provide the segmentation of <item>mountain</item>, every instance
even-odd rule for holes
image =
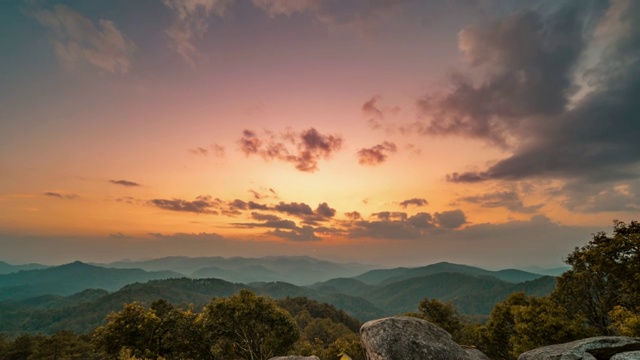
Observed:
[[[31,264],[18,265],[14,265],[7,263],[3,261],[0,261],[0,275],[3,274],[8,274],[17,272],[23,270],[30,270],[43,269],[48,267],[48,266],[40,264],[31,263]]]
[[[164,279],[183,276],[172,271],[149,272],[139,269],[112,269],[91,265],[77,261],[72,263],[38,270],[24,270],[14,273],[0,275],[0,300],[9,299],[21,299],[43,295],[70,295],[86,289],[97,288],[112,291],[119,289],[125,285],[136,282],[144,282],[155,279]]]
[[[560,275],[571,268],[570,266],[562,266],[554,268],[544,268],[537,266],[527,266],[529,267],[524,267],[520,269],[522,270],[539,274],[551,276],[558,276]]]
[[[486,270],[481,268],[466,265],[456,264],[445,262],[437,263],[421,267],[411,268],[402,267],[390,269],[378,269],[369,271],[353,278],[367,284],[375,285],[395,282],[411,278],[442,273],[458,273],[476,276],[489,276],[507,282],[516,283],[533,280],[542,277],[543,275],[531,273],[522,270],[510,269],[495,271]]]
[[[176,278],[153,280],[143,283],[138,282],[127,285],[114,292],[92,289],[83,291],[70,296],[52,295],[41,295],[33,297],[0,301],[0,332],[14,335],[24,332],[42,332],[50,334],[60,330],[68,330],[84,334],[104,323],[106,315],[113,311],[119,311],[123,305],[134,301],[148,305],[159,299],[164,299],[179,306],[190,307],[198,313],[213,297],[227,297],[244,288],[277,299],[303,297],[332,305],[363,321],[417,310],[419,302],[426,297],[453,302],[462,314],[488,316],[495,303],[503,300],[512,292],[523,291],[529,295],[541,296],[550,292],[555,284],[555,277],[543,277],[532,281],[516,284],[508,283],[492,277],[480,277],[458,273],[441,273],[420,277],[410,278],[393,283],[377,285],[368,285],[354,279],[334,279],[307,287],[281,282],[265,282],[246,284],[233,283],[219,279],[198,279]],[[85,264],[73,264],[81,269],[92,270],[92,266]]]
[[[271,257],[254,258],[234,257],[230,258],[216,257],[169,257],[139,261],[123,261],[106,264],[102,266],[117,268],[138,268],[150,271],[169,270],[178,272],[194,278],[201,278],[216,277],[232,282],[240,282],[244,283],[253,282],[283,281],[298,285],[305,285],[340,277],[352,277],[374,268],[376,266],[356,263],[340,263],[321,260],[305,256],[269,256]]]

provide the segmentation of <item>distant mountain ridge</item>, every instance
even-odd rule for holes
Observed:
[[[420,276],[431,275],[441,273],[458,273],[476,276],[489,276],[506,282],[515,283],[534,280],[544,275],[537,274],[515,269],[508,269],[496,271],[487,270],[477,267],[446,262],[440,262],[422,267],[409,268],[401,267],[389,269],[375,269],[354,277],[354,279],[359,280],[366,284],[375,285],[394,282]]]
[[[22,299],[42,295],[70,295],[88,289],[97,288],[112,291],[117,290],[128,284],[136,282],[146,282],[150,280],[180,277],[184,275],[170,271],[163,271],[149,272],[139,269],[118,269],[101,267],[76,261],[68,264],[36,270],[24,270],[14,273],[0,275],[0,300],[9,299]]]
[[[0,275],[13,273],[24,270],[29,270],[44,269],[50,266],[39,264],[34,263],[18,265],[13,265],[3,261],[0,261]]]
[[[256,258],[233,257],[229,258],[219,257],[181,257],[175,256],[155,259],[136,261],[121,261],[100,265],[115,268],[138,268],[148,271],[170,270],[181,273],[188,277],[197,278],[205,278],[216,277],[232,282],[240,282],[244,283],[266,281],[283,281],[298,285],[306,285],[339,277],[351,277],[373,269],[379,266],[355,263],[341,263],[322,260],[306,256],[272,256]]]

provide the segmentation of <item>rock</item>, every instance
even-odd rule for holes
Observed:
[[[464,350],[467,354],[469,360],[491,360],[486,355],[479,350],[475,348],[464,346],[462,346]]]
[[[291,355],[289,356],[279,356],[270,358],[267,360],[320,360],[317,356],[313,355],[314,356],[305,356]]]
[[[626,352],[615,354],[617,355],[612,356],[610,360],[640,360],[640,351],[628,351],[630,352]]]
[[[428,321],[412,317],[398,316],[369,321],[361,327],[360,332],[363,346],[368,360],[406,360],[410,359],[451,360],[470,360],[469,356],[463,348],[452,340],[449,333]]]
[[[640,350],[640,338],[607,336],[596,337],[588,338],[567,343],[547,346],[531,350],[520,355],[517,360],[564,360],[595,359],[599,360],[604,359],[609,359],[616,354],[631,351]]]

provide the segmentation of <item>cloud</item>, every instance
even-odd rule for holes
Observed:
[[[267,160],[275,159],[287,162],[293,163],[298,170],[305,172],[314,172],[318,170],[318,161],[321,159],[326,159],[330,158],[332,154],[341,149],[343,139],[338,135],[324,135],[320,133],[314,128],[310,128],[299,133],[290,131],[280,134],[275,134],[270,132],[266,132],[266,137],[260,138],[253,130],[243,130],[242,137],[238,142],[241,150],[246,156],[258,155]]]
[[[418,198],[411,198],[413,199],[408,199],[403,201],[399,204],[401,207],[406,208],[411,205],[418,207],[420,207],[428,205],[428,203],[426,199]]]
[[[478,171],[449,173],[446,180],[457,183],[472,183],[489,181],[560,180],[574,188],[590,188],[598,193],[606,193],[607,188],[626,186],[635,189],[640,178],[640,128],[637,124],[640,103],[637,96],[640,86],[640,2],[620,0],[609,2],[568,2],[540,10],[520,10],[496,21],[468,26],[459,33],[459,47],[470,67],[483,76],[467,76],[457,73],[450,77],[449,90],[425,95],[417,102],[422,118],[409,127],[412,131],[431,136],[458,136],[477,139],[504,149],[509,155]],[[568,199],[567,204],[582,204],[574,208],[590,209],[588,202],[597,203],[590,192],[571,191],[566,193],[576,199]],[[618,201],[619,206],[610,206],[619,209],[629,208]]]
[[[315,209],[315,213],[323,218],[331,218],[335,216],[336,212],[336,210],[332,208],[325,202],[320,204],[319,204],[317,208]]]
[[[110,183],[123,186],[130,187],[137,187],[142,185],[136,182],[125,180],[109,180]]]
[[[43,195],[48,197],[52,197],[60,199],[71,200],[79,198],[79,196],[75,194],[67,194],[56,192],[44,192]]]
[[[361,105],[361,111],[364,116],[368,118],[367,122],[370,127],[375,130],[376,129],[384,128],[387,132],[392,133],[397,130],[394,123],[386,122],[385,119],[389,114],[396,115],[400,111],[400,107],[396,106],[391,108],[382,107],[379,103],[381,98],[378,94]]]
[[[466,216],[463,211],[459,210],[446,211],[439,213],[432,214],[424,212],[420,212],[413,215],[409,215],[403,212],[391,212],[387,211],[375,213],[370,216],[375,220],[363,220],[359,217],[353,217],[348,221],[342,223],[350,238],[402,239],[408,240],[415,239],[426,239],[433,236],[438,236],[447,231],[460,231],[459,228],[466,223]]]
[[[446,211],[439,213],[435,213],[434,216],[435,222],[441,227],[449,229],[455,229],[467,223],[466,216],[462,210],[456,209],[458,210]]]
[[[519,196],[515,191],[499,191],[497,192],[487,193],[479,195],[463,197],[457,200],[474,204],[478,204],[484,207],[492,208],[503,207],[515,212],[524,213],[534,213],[544,205],[542,204],[533,205],[529,206],[525,206]]]
[[[191,201],[180,199],[155,199],[148,201],[148,204],[162,209],[181,212],[189,212],[201,214],[219,214],[217,210],[220,205],[220,199],[214,199],[210,196],[206,195],[202,195],[195,198],[195,200]]]
[[[189,152],[195,155],[199,155],[204,156],[212,155],[217,158],[224,158],[226,154],[225,147],[217,144],[212,144],[209,148],[197,147],[190,149],[188,149]]]
[[[280,202],[272,208],[277,211],[285,213],[290,215],[299,216],[313,215],[313,211],[310,206],[304,203],[299,203],[295,202],[289,203]]]
[[[208,31],[209,19],[212,15],[223,17],[234,0],[164,0],[163,3],[175,13],[175,19],[166,33],[169,38],[169,45],[172,51],[176,52],[183,60],[186,63],[193,67],[201,60],[202,55],[195,44],[195,40],[202,37]]]
[[[40,9],[34,11],[33,15],[38,22],[53,32],[50,39],[56,55],[63,67],[69,70],[74,70],[83,65],[88,65],[113,74],[124,74],[130,70],[133,53],[136,45],[129,39],[109,20],[100,19],[97,26],[87,17],[64,5],[55,5],[52,11]]]
[[[304,226],[294,230],[285,230],[277,229],[267,233],[287,240],[296,241],[300,241],[304,242],[309,241],[318,241],[323,239],[316,235],[313,227],[309,226]]]
[[[259,8],[273,18],[279,15],[283,15],[290,16],[295,13],[315,12],[319,10],[323,0],[252,0],[253,5]]]
[[[311,226],[307,225],[300,227],[292,220],[283,219],[275,215],[252,212],[251,217],[255,220],[263,222],[258,223],[236,223],[232,225],[243,228],[258,228],[262,227],[275,229],[274,230],[265,232],[266,234],[293,241],[316,241],[322,239],[315,234],[315,229]]]
[[[381,144],[376,145],[370,148],[366,148],[360,149],[357,153],[358,158],[358,162],[362,165],[377,165],[382,163],[386,161],[390,153],[394,153],[397,151],[397,147],[394,143],[385,141]]]

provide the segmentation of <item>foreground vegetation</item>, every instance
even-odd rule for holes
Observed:
[[[190,307],[178,307],[161,298],[147,306],[134,302],[125,304],[121,310],[108,316],[105,324],[89,334],[79,335],[69,331],[60,331],[50,336],[26,334],[11,339],[0,335],[0,360],[72,359],[267,359],[272,356],[285,354],[316,355],[323,359],[336,359],[340,353],[348,354],[355,360],[364,359],[358,333],[360,322],[339,309],[303,297],[275,300],[244,289],[228,297],[212,299],[202,311],[196,312]],[[514,293],[496,305],[486,323],[481,324],[461,315],[453,304],[425,297],[418,305],[418,311],[408,314],[426,319],[449,331],[457,342],[477,347],[494,360],[513,360],[521,353],[536,347],[598,335],[619,335],[640,336],[640,223],[635,221],[628,224],[615,221],[611,237],[602,232],[594,235],[588,244],[573,251],[565,260],[572,268],[559,277],[553,293],[542,297],[528,296],[521,292]]]

